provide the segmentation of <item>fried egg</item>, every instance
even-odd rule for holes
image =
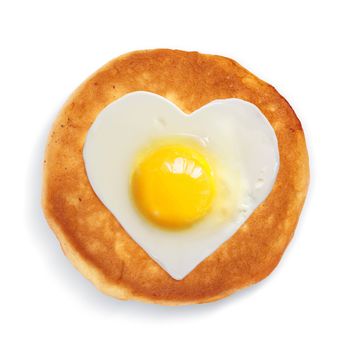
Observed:
[[[279,158],[277,139],[273,129],[261,111],[251,103],[233,98],[214,101],[188,115],[167,99],[152,93],[140,91],[128,94],[110,104],[101,111],[88,132],[83,151],[87,175],[95,193],[116,218],[128,234],[166,271],[175,279],[181,280],[223,243],[233,235],[271,191],[278,172]]]

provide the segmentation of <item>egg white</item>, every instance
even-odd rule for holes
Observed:
[[[83,152],[87,174],[95,193],[121,224],[128,234],[165,270],[175,279],[181,280],[202,261],[233,235],[271,191],[276,178],[279,166],[279,156],[277,140],[274,130],[260,110],[254,104],[238,99],[216,100],[188,115],[168,100],[158,95],[147,92],[140,91],[128,94],[110,104],[100,112],[87,134]],[[130,178],[135,158],[141,150],[155,140],[175,138],[180,136],[193,139],[217,159],[218,173],[227,187],[226,204],[229,215],[219,216],[220,210],[214,211],[202,220],[180,233],[171,233],[147,221],[136,209],[130,194]],[[213,208],[220,208],[220,196]],[[230,192],[232,196],[232,210],[230,211]]]

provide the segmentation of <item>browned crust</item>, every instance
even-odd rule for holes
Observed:
[[[306,195],[309,179],[308,156],[302,127],[294,112],[285,99],[271,86],[256,77],[233,60],[219,56],[173,50],[160,49],[133,52],[112,60],[85,81],[74,93],[63,107],[51,131],[45,155],[42,205],[48,222],[60,241],[65,253],[77,269],[89,279],[102,291],[117,298],[173,305],[210,302],[224,297],[236,291],[259,281],[269,275],[276,266],[293,235]],[[190,113],[213,100],[236,97],[249,101],[258,106],[272,124],[279,142],[280,166],[278,177],[271,193],[233,237],[225,243],[181,281],[174,280],[133,241],[95,195],[86,176],[82,153],[86,133],[100,111],[108,104],[127,93],[140,90],[149,91],[163,96],[175,103],[185,112]]]

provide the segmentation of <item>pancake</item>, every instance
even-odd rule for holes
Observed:
[[[258,78],[234,61],[225,57],[175,50],[160,49],[132,52],[112,60],[87,79],[73,94],[62,108],[51,130],[45,154],[42,203],[45,215],[50,226],[57,236],[64,252],[76,268],[100,290],[108,295],[125,300],[129,299],[169,305],[179,305],[210,302],[220,299],[261,280],[270,274],[277,265],[293,235],[306,196],[309,179],[308,156],[303,131],[299,120],[287,101],[271,86]],[[170,100],[185,112],[190,113],[215,99],[238,98],[251,102],[259,107],[274,128],[279,144],[280,166],[276,182],[270,194],[233,236],[223,244],[182,280],[178,281],[172,278],[134,242],[95,194],[87,178],[82,153],[87,132],[101,110],[109,104],[127,93],[140,90],[152,92]]]

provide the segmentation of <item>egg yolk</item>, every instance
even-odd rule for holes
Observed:
[[[143,215],[157,225],[171,229],[185,228],[191,225],[205,216],[210,210],[213,200],[215,192],[215,186],[213,172],[206,158],[194,148],[182,145],[167,145],[159,147],[146,155],[137,164],[132,175],[131,182],[131,190],[136,205]]]

